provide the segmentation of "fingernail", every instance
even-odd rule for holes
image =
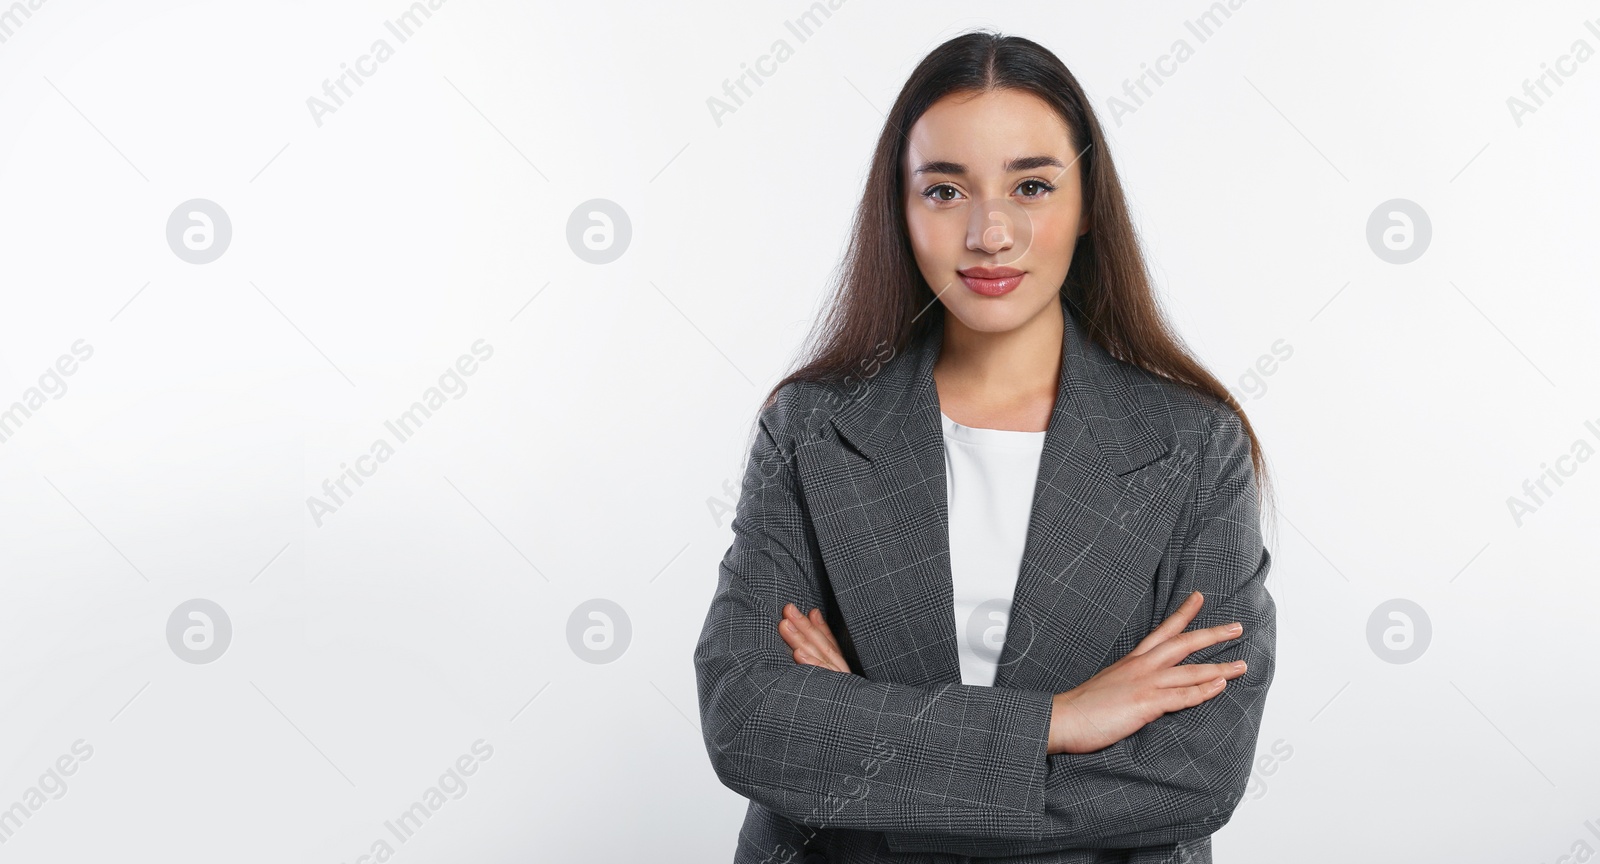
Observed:
[[[1228,632],[1233,633],[1237,633],[1242,632],[1242,624],[1238,622],[1229,625]]]
[[[1247,664],[1243,661],[1237,661],[1232,664],[1232,669],[1235,671],[1243,671],[1247,668]]]

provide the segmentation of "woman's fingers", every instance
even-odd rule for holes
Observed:
[[[1156,703],[1164,713],[1169,713],[1198,705],[1218,695],[1225,689],[1226,679],[1219,677],[1213,677],[1209,681],[1186,686],[1162,689],[1158,691]]]
[[[1176,665],[1194,651],[1217,643],[1235,639],[1243,634],[1242,624],[1237,621],[1187,632],[1168,639],[1148,652],[1149,657],[1161,666]]]
[[[1229,681],[1247,673],[1245,662],[1181,663],[1193,651],[1239,638],[1243,633],[1242,621],[1184,632],[1199,611],[1203,598],[1196,592],[1186,598],[1172,615],[1160,624],[1127,655],[1096,673],[1077,688],[1055,695],[1047,753],[1091,753],[1128,736],[1161,715],[1197,705],[1221,694]],[[1054,710],[1065,705],[1076,709],[1076,714]]]
[[[851,671],[831,633],[821,619],[820,613],[814,610],[812,616],[802,615],[794,604],[785,604],[782,620],[778,624],[779,633],[793,651],[796,661],[813,665],[822,666],[846,673]]]
[[[1197,664],[1180,664],[1157,673],[1155,677],[1156,686],[1160,688],[1183,688],[1198,685],[1208,685],[1220,678],[1230,680],[1244,675],[1248,668],[1244,661]]]
[[[1132,656],[1142,654],[1171,638],[1183,632],[1202,606],[1204,599],[1200,592],[1194,590],[1185,600],[1177,610],[1135,646],[1128,656]]]
[[[816,628],[834,650],[837,653],[842,654],[842,650],[827,624],[820,609],[813,609],[808,616]]]
[[[782,617],[778,625],[778,629],[783,639],[797,653],[797,659],[803,654],[808,656],[811,661],[817,660],[813,636],[809,628],[803,628],[799,625],[804,621],[793,604],[786,604],[782,612]]]
[[[807,617],[811,621],[813,628],[827,644],[829,651],[829,656],[832,667],[836,670],[847,674],[852,671],[843,656],[842,650],[827,624],[820,609],[813,609]]]
[[[1231,622],[1184,633],[1185,628],[1192,622],[1203,604],[1204,597],[1197,591],[1191,593],[1173,614],[1166,619],[1134,647],[1126,657],[1149,655],[1149,659],[1164,667],[1176,664],[1189,654],[1204,647],[1239,637],[1242,633],[1241,622]]]
[[[816,650],[821,656],[824,665],[837,671],[846,673],[850,672],[849,666],[843,658],[842,653],[828,628],[821,620],[820,611],[814,610],[809,616],[803,616],[796,622],[798,627],[806,633]]]
[[[802,631],[796,623],[796,618],[792,610],[794,604],[787,604],[783,610],[783,616],[778,625],[778,629],[782,638],[796,653],[809,653],[805,650],[811,645],[811,640],[807,631]]]

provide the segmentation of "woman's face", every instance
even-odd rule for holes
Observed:
[[[946,309],[970,329],[988,332],[1007,331],[1021,326],[1057,301],[1079,236],[1089,229],[1075,152],[1065,123],[1047,103],[1029,92],[1003,90],[949,94],[932,105],[911,128],[903,171],[909,237],[920,272]],[[1020,271],[1020,279],[1003,277]]]

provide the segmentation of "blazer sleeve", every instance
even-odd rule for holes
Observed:
[[[888,843],[895,852],[944,852],[981,857],[1018,855],[1080,847],[1129,848],[1179,843],[1212,834],[1226,824],[1244,793],[1256,747],[1268,689],[1275,673],[1276,605],[1265,584],[1272,558],[1262,543],[1249,441],[1237,413],[1223,406],[1206,437],[1191,520],[1175,563],[1176,579],[1164,617],[1170,616],[1194,589],[1202,591],[1206,600],[1189,629],[1201,629],[1238,620],[1244,627],[1243,635],[1190,653],[1181,663],[1213,663],[1244,659],[1249,665],[1245,675],[1229,680],[1223,692],[1202,703],[1161,716],[1133,734],[1094,753],[1048,755],[1045,784],[1045,818],[1040,838],[1027,843],[993,835],[946,837],[909,833],[889,833]]]
[[[728,788],[790,819],[810,826],[1029,840],[1040,838],[1045,814],[1047,740],[1053,693],[954,684],[926,688],[879,681],[796,662],[777,629],[784,604],[794,602],[803,611],[825,607],[826,575],[796,475],[795,452],[800,425],[794,401],[780,391],[779,402],[762,413],[733,522],[733,540],[719,566],[718,583],[693,655],[702,732],[715,774]]]

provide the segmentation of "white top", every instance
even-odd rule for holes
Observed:
[[[941,412],[945,447],[950,549],[956,629],[962,684],[993,686],[1024,549],[1046,433],[969,427],[957,423]]]

